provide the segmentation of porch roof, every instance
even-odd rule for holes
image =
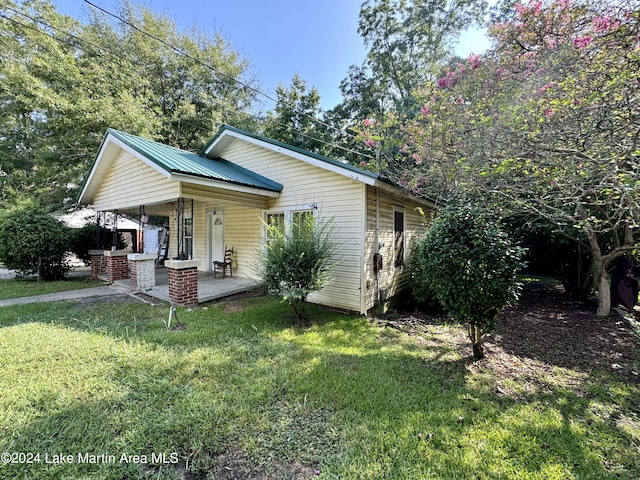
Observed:
[[[282,184],[221,158],[210,158],[174,147],[113,129],[108,128],[90,172],[83,185],[79,199],[81,203],[91,200],[99,183],[96,177],[104,175],[110,164],[115,159],[113,146],[120,147],[139,157],[167,177],[173,180],[186,181],[191,178],[200,182],[211,182],[213,187],[225,185],[266,192],[273,192],[277,195],[283,188]]]
[[[113,129],[108,129],[107,131],[166,171],[171,173],[187,175],[234,183],[251,187],[279,192],[283,189],[282,185],[263,176],[221,158],[212,159],[167,145]]]

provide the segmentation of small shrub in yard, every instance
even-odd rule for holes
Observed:
[[[474,359],[484,358],[482,336],[494,329],[495,319],[501,309],[517,300],[520,286],[517,280],[517,272],[524,266],[522,260],[524,249],[514,245],[496,222],[491,219],[486,211],[473,205],[452,203],[438,214],[423,237],[418,240],[414,248],[414,260],[413,275],[415,284],[430,287],[414,289],[418,301],[429,300],[421,297],[431,292],[454,319],[467,327],[468,333],[473,346]]]
[[[69,228],[34,205],[20,205],[9,210],[0,217],[0,262],[4,263],[5,267],[17,271],[23,275],[37,274],[38,280],[60,280],[71,269],[64,257],[69,249]]]
[[[295,215],[291,224],[279,223],[266,224],[268,241],[260,256],[258,269],[268,290],[278,295],[292,306],[295,316],[295,321],[300,322],[305,319],[305,305],[308,294],[322,289],[332,280],[331,271],[335,263],[336,244],[334,240],[334,226],[332,222],[316,222],[313,213]]]

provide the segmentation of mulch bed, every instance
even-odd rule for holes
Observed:
[[[577,300],[568,297],[560,286],[538,283],[529,283],[525,286],[517,306],[506,310],[497,318],[495,331],[485,337],[485,358],[474,363],[469,340],[463,327],[456,329],[444,328],[443,324],[450,321],[441,314],[410,313],[391,315],[379,321],[381,325],[394,328],[419,337],[422,344],[433,346],[439,342],[455,350],[468,359],[467,367],[470,371],[489,374],[500,379],[496,388],[507,393],[510,378],[526,384],[528,379],[537,384],[540,378],[554,376],[553,370],[557,367],[575,372],[562,378],[567,385],[595,372],[609,371],[625,382],[640,382],[640,331],[634,330],[621,316],[614,312],[610,316],[602,318],[596,316],[597,303]],[[640,321],[640,311],[633,314]]]

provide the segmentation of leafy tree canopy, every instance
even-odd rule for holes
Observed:
[[[169,18],[129,2],[120,4],[118,15],[124,22],[94,10],[85,24],[57,12],[52,4],[45,0],[4,1],[0,18],[0,120],[0,202],[6,202],[21,196],[36,196],[42,204],[58,206],[65,197],[75,198],[73,187],[79,183],[94,157],[106,129],[111,127],[142,135],[188,150],[198,150],[223,122],[248,127],[252,122],[243,111],[254,101],[253,79],[246,78],[249,65],[222,36],[209,37],[197,29],[182,33]]]
[[[535,1],[516,5],[512,19],[493,25],[490,30],[497,46],[483,56],[471,56],[433,82],[426,82],[421,89],[420,115],[403,125],[404,137],[401,160],[390,173],[417,191],[434,195],[455,191],[476,191],[495,202],[496,208],[525,212],[546,220],[560,233],[586,245],[592,254],[600,298],[599,315],[609,313],[609,297],[606,271],[615,259],[635,247],[640,223],[640,146],[639,85],[637,73],[640,68],[640,15],[637,2],[628,0],[601,4]],[[377,141],[375,129],[369,129],[369,141]]]

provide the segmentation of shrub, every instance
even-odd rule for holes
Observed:
[[[21,275],[37,274],[38,280],[56,280],[64,278],[70,267],[65,259],[69,246],[69,228],[34,205],[21,205],[11,209],[0,217],[0,262],[4,263],[7,268],[16,270]]]
[[[492,220],[485,210],[470,204],[451,203],[438,214],[423,237],[418,240],[414,249],[414,281],[429,288],[415,290],[418,302],[429,300],[420,296],[431,292],[454,319],[467,327],[469,337],[472,343],[474,358],[479,359],[484,357],[482,341],[484,335],[494,328],[496,316],[502,308],[513,303],[518,297],[520,288],[516,274],[524,265],[522,261],[524,249],[514,245],[496,222]]]
[[[288,302],[294,309],[295,321],[300,322],[305,319],[305,304],[308,294],[322,289],[332,280],[331,271],[335,263],[336,244],[334,240],[334,227],[332,222],[324,223],[316,223],[313,215],[295,215],[296,220],[290,224],[266,224],[268,242],[259,255],[259,271],[268,290],[280,296],[282,300]]]

